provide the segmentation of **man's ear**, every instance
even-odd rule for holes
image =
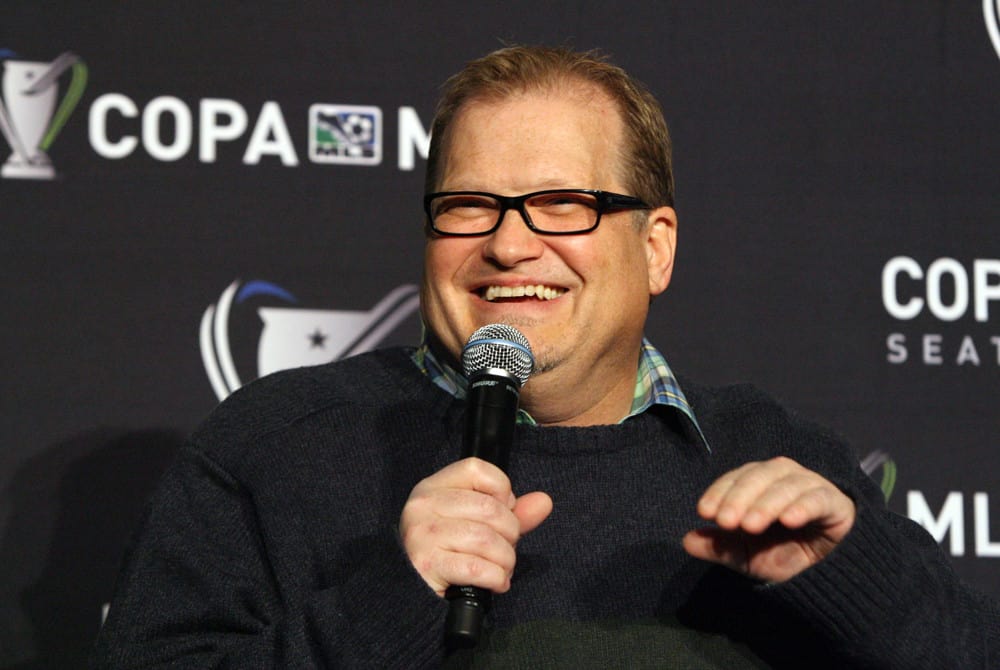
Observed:
[[[660,295],[668,286],[671,278],[676,247],[678,222],[675,210],[670,207],[659,207],[649,212],[646,231],[647,263],[650,296]]]

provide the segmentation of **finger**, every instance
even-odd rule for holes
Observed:
[[[804,490],[779,513],[778,520],[783,526],[792,529],[798,529],[812,524],[822,529],[824,536],[835,542],[841,541],[853,525],[857,509],[852,499],[826,480],[820,479],[820,483]]]
[[[751,503],[740,523],[740,527],[747,532],[760,533],[776,522],[789,529],[798,529],[811,524],[823,527],[835,527],[846,522],[848,530],[853,521],[855,507],[853,501],[836,486],[818,474],[795,464],[788,474],[770,481]]]
[[[493,497],[481,492],[457,489],[439,489],[411,501],[404,510],[404,514],[413,514],[410,518],[422,519],[424,526],[451,520],[473,522],[487,526],[500,535],[510,544],[516,543],[521,534],[520,523],[513,511]]]
[[[469,584],[486,588],[504,588],[497,571],[509,578],[517,558],[512,543],[485,524],[458,519],[447,519],[437,518],[431,521],[413,524],[401,529],[401,538],[410,561],[429,586],[441,595],[450,584]],[[483,582],[457,581],[469,573],[476,576],[482,576]],[[492,565],[496,569],[488,569],[484,564]]]
[[[738,535],[712,528],[700,528],[688,532],[682,539],[682,545],[689,555],[699,559],[723,565],[732,569],[745,572],[747,560],[745,544]]]
[[[764,462],[749,464],[735,471],[730,485],[714,504],[716,514],[709,520],[714,520],[720,527],[731,530],[741,526],[749,509],[777,481],[793,474],[809,472],[790,459],[781,457]],[[754,525],[762,524],[765,528],[775,518],[772,516],[765,521],[759,518],[754,520]],[[763,509],[761,516],[767,516]]]
[[[510,582],[511,572],[498,564],[475,555],[453,552],[443,552],[438,555],[435,573],[441,581],[440,587],[436,584],[432,587],[442,596],[449,585],[475,586],[497,593],[504,593],[510,589]]]
[[[713,520],[717,514],[719,506],[728,492],[741,476],[749,470],[756,467],[760,463],[752,462],[730,471],[716,479],[704,492],[697,505],[697,513],[706,520]]]
[[[432,541],[437,549],[447,553],[462,554],[481,558],[498,566],[508,573],[512,573],[516,560],[516,554],[512,543],[487,525],[463,520],[450,520],[439,525],[443,527],[437,532],[432,532],[428,539]]]
[[[513,512],[519,523],[519,530],[522,535],[534,530],[549,516],[553,508],[553,502],[549,495],[543,492],[532,492],[518,497]]]
[[[808,473],[804,474],[796,472],[768,482],[764,488],[758,492],[756,498],[750,501],[739,523],[739,527],[748,532],[756,534],[764,531],[774,523],[779,522],[789,528],[799,528],[810,522],[811,518],[805,514],[801,504],[803,497],[822,488],[822,479]]]
[[[490,495],[510,508],[514,505],[514,497],[509,478],[499,467],[479,458],[471,457],[454,462],[418,483],[412,493],[419,494],[428,489],[449,488],[472,490]]]

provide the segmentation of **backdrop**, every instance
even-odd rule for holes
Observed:
[[[709,383],[753,380],[799,411],[839,430],[890,497],[890,506],[930,528],[965,579],[1000,598],[1000,194],[1000,39],[997,0],[950,2],[595,2],[413,3],[195,3],[42,2],[11,0],[0,5],[0,287],[0,344],[6,361],[0,396],[0,664],[10,667],[79,667],[110,598],[120,558],[150,489],[184,437],[227,393],[269,370],[336,359],[377,346],[417,341],[416,289],[421,269],[421,177],[437,86],[463,63],[509,41],[603,48],[661,99],[675,139],[681,241],[673,286],[656,302],[648,333],[678,372]]]

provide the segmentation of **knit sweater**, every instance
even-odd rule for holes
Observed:
[[[852,454],[833,435],[793,416],[751,386],[707,389],[685,381],[684,388],[712,451],[708,451],[672,408],[654,408],[619,425],[567,428],[518,425],[508,471],[516,492],[546,491],[555,503],[550,518],[519,541],[511,591],[494,597],[486,637],[475,651],[446,655],[442,642],[447,606],[412,568],[395,528],[413,485],[458,458],[465,405],[428,381],[409,360],[410,351],[398,347],[327,365],[280,373],[249,385],[224,402],[192,437],[162,481],[131,549],[94,656],[96,667],[400,667],[673,667],[696,668],[785,667],[987,668],[1000,666],[1000,615],[996,606],[959,584],[935,542],[918,525],[885,511],[878,488],[860,471]],[[689,557],[681,548],[680,537],[700,524],[694,503],[715,477],[742,464],[785,454],[830,479],[857,503],[857,521],[848,536],[826,559],[785,583],[767,586]]]

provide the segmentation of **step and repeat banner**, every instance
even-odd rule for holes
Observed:
[[[652,89],[662,103],[674,136],[680,233],[674,285],[654,305],[648,333],[679,373],[706,383],[755,382],[797,410],[843,433],[896,510],[928,527],[966,580],[1000,598],[1000,38],[997,0],[953,2],[674,2],[435,3],[208,3],[14,2],[0,4],[0,345],[4,354],[0,440],[0,667],[79,667],[102,620],[121,557],[148,494],[188,432],[226,395],[256,377],[283,368],[327,362],[381,346],[417,342],[422,246],[422,180],[433,106],[440,83],[465,62],[506,43],[552,43],[603,50]]]

